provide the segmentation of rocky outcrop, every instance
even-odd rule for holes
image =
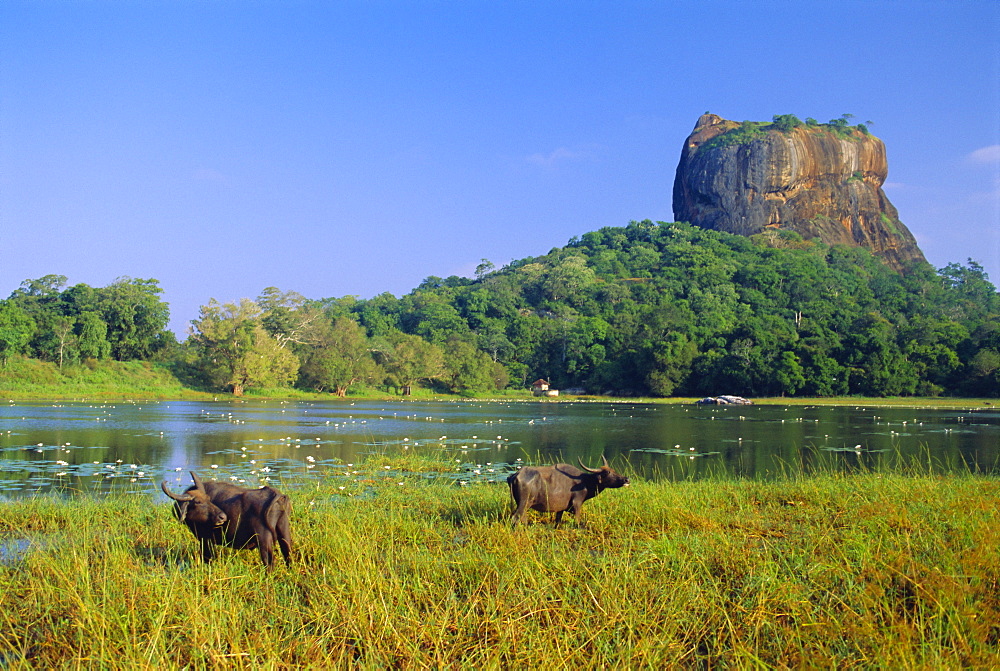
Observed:
[[[884,143],[859,127],[789,124],[778,130],[778,124],[737,123],[706,112],[686,140],[674,181],[673,204],[675,220],[734,234],[752,235],[776,229],[796,231],[805,239],[819,238],[823,243],[866,247],[899,272],[925,258],[881,188],[888,170]]]

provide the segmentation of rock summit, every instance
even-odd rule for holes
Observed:
[[[869,133],[864,125],[849,126],[844,118],[823,125],[810,120],[805,123],[790,115],[775,118],[774,123],[734,122],[709,113],[702,115],[684,144],[673,187],[674,218],[705,228],[748,236],[775,231],[788,230],[825,243],[864,247],[901,273],[916,262],[926,262],[912,235],[899,219],[897,211],[881,189],[888,172],[884,142]]]

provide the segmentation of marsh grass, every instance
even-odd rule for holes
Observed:
[[[342,481],[309,482],[294,490],[295,563],[265,574],[254,551],[225,551],[210,566],[200,562],[188,532],[174,521],[165,503],[127,494],[69,500],[38,498],[0,504],[0,538],[31,539],[32,547],[24,556],[0,562],[0,666],[12,668],[92,667],[543,668],[788,667],[995,667],[1000,661],[1000,541],[995,517],[1000,497],[997,480],[965,473],[937,477],[915,466],[888,473],[822,473],[763,482],[719,479],[677,483],[636,482],[627,489],[606,492],[586,505],[587,530],[568,523],[558,530],[541,514],[513,532],[506,522],[508,496],[505,485],[458,486],[423,476],[436,468],[425,459],[412,476],[382,475],[382,461],[363,466],[358,486],[341,490]]]

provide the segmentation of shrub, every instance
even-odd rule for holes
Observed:
[[[792,114],[785,114],[783,115],[774,115],[772,119],[773,120],[772,127],[777,130],[784,132],[788,132],[795,128],[803,126],[803,122],[794,115]]]

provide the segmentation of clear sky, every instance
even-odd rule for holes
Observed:
[[[407,293],[428,276],[470,275],[483,257],[499,267],[515,259],[541,255],[586,232],[642,219],[672,221],[671,186],[683,141],[705,110],[736,120],[765,120],[786,112],[823,121],[851,112],[887,143],[890,174],[885,190],[934,266],[975,258],[1000,285],[1000,3],[983,1],[693,2],[419,1],[171,0],[3,0],[0,4],[0,298],[28,279],[53,274],[101,287],[121,276],[159,279],[179,337],[209,299],[254,298],[269,285],[315,298]]]

